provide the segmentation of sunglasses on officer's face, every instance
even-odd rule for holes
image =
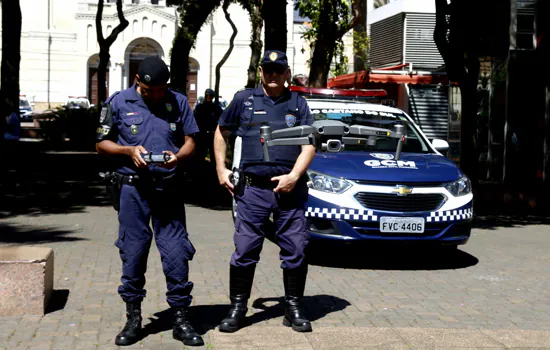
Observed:
[[[262,70],[264,74],[272,74],[276,73],[280,75],[281,75],[285,72],[287,68],[283,66],[277,65],[265,65],[267,66],[262,66]]]

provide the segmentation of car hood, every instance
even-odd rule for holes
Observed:
[[[338,153],[318,152],[315,157],[309,169],[331,176],[353,180],[401,182],[447,182],[459,179],[462,175],[460,169],[451,161],[443,156],[436,154],[408,153],[402,153],[400,161],[395,160],[395,153],[383,152],[376,153],[343,151]]]

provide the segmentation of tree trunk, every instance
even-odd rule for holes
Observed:
[[[230,38],[229,47],[225,54],[217,65],[216,68],[215,96],[215,105],[219,104],[219,88],[220,82],[221,68],[225,62],[226,62],[234,48],[234,41],[236,36],[238,32],[237,28],[234,23],[231,19],[230,15],[227,9],[230,3],[229,0],[224,0],[223,9],[224,14],[226,19],[230,24],[232,28],[233,32]]]
[[[104,0],[98,0],[98,7],[95,21],[96,25],[96,32],[98,44],[100,48],[98,74],[97,82],[98,86],[98,104],[101,105],[107,98],[106,73],[110,58],[110,48],[122,31],[126,29],[129,23],[124,17],[122,6],[122,0],[117,0],[116,5],[119,24],[113,30],[107,38],[104,38],[102,28],[102,17],[104,4]]]
[[[322,37],[319,37],[316,42],[311,61],[309,76],[309,87],[325,88],[327,84],[331,61],[336,47],[336,40],[326,40]]]
[[[357,24],[354,28],[354,38],[362,38],[366,38],[367,34],[367,0],[353,0],[358,11],[357,16],[358,17]],[[362,52],[365,48],[357,46],[358,40],[356,39],[354,42],[354,72],[362,71],[366,69],[366,54]]]
[[[200,30],[210,15],[220,4],[222,0],[194,0],[180,1],[173,0],[166,3],[171,6],[177,3],[181,26],[178,27],[173,43],[170,66],[171,75],[170,82],[170,87],[184,94],[187,94],[187,77],[189,70],[189,57],[197,36]]]
[[[477,128],[477,89],[480,67],[479,60],[477,57],[473,57],[468,60],[468,73],[459,85],[461,93],[461,110],[460,139],[460,167],[464,173],[468,175],[473,184],[477,184],[479,178],[477,170],[479,155]]]
[[[106,75],[110,59],[109,48],[102,44],[99,55],[100,58],[98,66],[97,78],[97,82],[98,104],[101,105],[108,98],[107,93],[107,86]],[[132,79],[132,77],[129,78]]]
[[[0,129],[2,140],[5,131],[6,119],[10,114],[15,113],[19,116],[19,96],[20,92],[19,85],[21,50],[21,36],[22,16],[19,1],[17,0],[8,1],[4,0],[2,3],[2,31],[4,34],[2,37],[2,46],[0,100],[0,111],[2,111],[0,118]]]
[[[326,87],[332,59],[335,52],[338,27],[337,23],[335,23],[330,19],[330,15],[332,8],[332,4],[330,0],[322,0],[321,8],[325,9],[319,14],[319,26],[317,35],[311,60],[309,76],[309,86],[312,87],[322,88]]]
[[[266,50],[278,50],[286,53],[287,47],[287,15],[286,10],[287,0],[265,0],[262,9],[262,16],[265,22],[265,46]]]
[[[179,27],[174,41],[171,56],[171,60],[170,64],[171,68],[171,74],[170,87],[175,90],[187,95],[187,77],[189,70],[189,58],[193,43],[189,40],[185,34],[185,29]]]
[[[246,88],[256,88],[258,79],[257,76],[258,68],[262,53],[262,49],[263,45],[261,38],[262,29],[263,25],[263,21],[261,15],[261,6],[258,4],[253,4],[249,10],[250,14],[252,28],[251,29],[251,55],[250,62],[248,70],[248,77],[247,81]]]
[[[449,80],[458,83],[461,93],[461,101],[460,166],[462,170],[471,180],[473,184],[477,184],[478,177],[477,170],[477,164],[479,160],[479,150],[477,146],[477,86],[480,68],[479,57],[474,53],[468,53],[465,47],[466,33],[463,21],[467,16],[467,7],[462,3],[455,1],[448,5],[447,0],[435,0],[436,10],[436,25],[434,31],[434,41],[444,61]]]
[[[550,51],[549,44],[550,26],[546,17],[550,10],[550,6],[547,0],[537,0],[535,10],[535,24],[537,41],[537,45],[536,49],[540,65],[543,66],[550,60]],[[544,68],[542,78],[546,91],[544,127],[544,141],[543,180],[544,186],[546,189],[550,189],[550,72]]]

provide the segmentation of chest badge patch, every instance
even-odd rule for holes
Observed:
[[[172,107],[171,103],[166,103],[166,108],[168,112],[171,112],[173,108]]]
[[[296,118],[295,116],[291,114],[287,114],[285,117],[285,120],[288,127],[293,127],[296,123]]]
[[[131,132],[134,136],[135,135],[138,133],[138,127],[136,125],[132,125],[131,128]]]
[[[174,123],[170,123],[170,128],[172,131],[176,131],[176,124]]]

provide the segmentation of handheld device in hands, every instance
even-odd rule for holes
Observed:
[[[171,160],[171,156],[170,155],[166,153],[160,154],[153,154],[153,152],[149,152],[151,153],[141,155],[143,160],[148,164],[162,164]]]

